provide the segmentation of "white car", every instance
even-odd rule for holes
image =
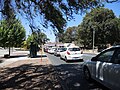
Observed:
[[[53,47],[48,49],[48,53],[53,54],[54,54],[54,53],[56,49],[56,47]]]
[[[71,46],[73,47],[69,47],[63,48],[62,52],[60,52],[60,58],[66,60],[64,61],[73,60],[82,60],[83,61],[82,53],[81,49],[77,46]]]
[[[84,75],[87,80],[89,80],[93,79],[99,82],[105,86],[112,90],[120,90],[120,46],[116,46],[112,47],[103,51],[95,57],[94,57],[90,60],[87,61],[83,63],[83,67]]]
[[[64,51],[63,50],[63,48],[56,48],[55,52],[54,50],[54,55],[56,56],[60,56],[60,52]]]

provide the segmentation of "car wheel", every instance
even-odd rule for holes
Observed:
[[[81,59],[79,60],[82,62],[85,60]]]
[[[60,54],[60,59],[63,60],[63,59]]]
[[[84,75],[86,79],[86,80],[91,81],[91,75],[89,69],[86,67],[84,67]]]

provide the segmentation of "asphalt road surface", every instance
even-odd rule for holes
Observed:
[[[106,88],[100,84],[94,81],[90,82],[86,81],[83,74],[82,65],[83,62],[79,61],[69,62],[66,63],[65,61],[60,59],[60,58],[50,54],[47,54],[48,58],[50,59],[52,63],[55,67],[61,81],[64,87],[64,90],[106,90]],[[88,54],[83,54],[84,61],[85,60],[86,60],[90,59],[96,55]]]

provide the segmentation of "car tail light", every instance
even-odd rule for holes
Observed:
[[[70,54],[67,50],[67,54],[70,55]]]

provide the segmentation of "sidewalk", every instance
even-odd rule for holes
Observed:
[[[83,53],[88,54],[92,54],[96,55],[100,53],[96,50],[93,52],[93,50],[83,50]]]
[[[16,51],[12,53],[11,54],[11,58],[2,58],[1,56],[0,61],[1,59],[0,67],[9,67],[7,66],[12,67],[10,66],[14,67],[13,66],[12,64],[17,63],[19,63],[19,65],[26,63],[28,64],[29,63],[34,63],[43,65],[47,64],[51,64],[50,60],[48,60],[47,56],[44,54],[42,54],[42,56],[43,56],[45,57],[41,57],[41,54],[42,53],[38,52],[37,55],[39,57],[33,58],[28,57],[29,51]]]

